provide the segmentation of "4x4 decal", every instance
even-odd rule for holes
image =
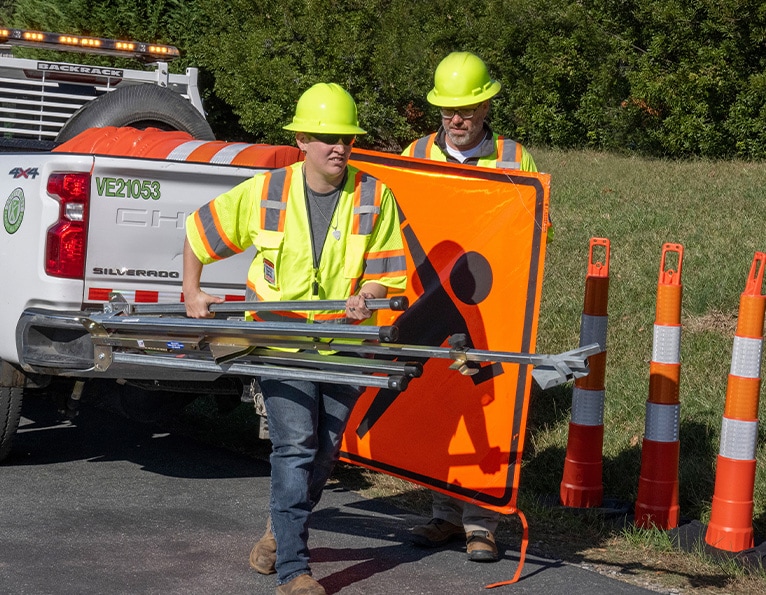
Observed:
[[[30,178],[35,179],[39,174],[38,167],[24,169],[20,167],[15,167],[9,171],[9,175],[13,176],[14,179],[24,178],[26,179]]]

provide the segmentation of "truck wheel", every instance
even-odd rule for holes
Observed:
[[[200,140],[215,140],[215,136],[210,126],[201,114],[189,102],[176,92],[151,84],[142,84],[122,87],[107,93],[87,103],[74,113],[61,129],[56,138],[56,142],[65,142],[88,128],[110,126],[143,129],[151,127],[169,131],[183,131]]]
[[[4,460],[10,453],[12,442],[19,425],[24,387],[23,375],[5,362],[0,362],[0,461]]]

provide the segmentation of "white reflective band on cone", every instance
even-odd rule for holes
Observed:
[[[762,340],[735,336],[734,339],[730,373],[733,375],[746,378],[760,378],[762,350]]]
[[[653,344],[652,361],[665,364],[676,364],[680,363],[680,352],[681,326],[675,326],[659,325],[655,324],[653,334]]]
[[[679,434],[680,404],[662,404],[647,402],[646,412],[645,433],[645,439],[660,442],[674,442],[679,440]]]
[[[230,143],[220,150],[210,159],[210,163],[217,164],[230,164],[237,155],[245,149],[250,146],[246,143]]]
[[[183,161],[187,159],[192,152],[209,141],[196,140],[194,141],[188,141],[174,148],[167,157],[168,160]]]
[[[580,346],[583,347],[596,342],[601,348],[602,352],[606,350],[607,329],[608,323],[608,316],[595,316],[586,314],[582,314],[581,320],[580,339]]]
[[[589,390],[580,388],[575,385],[573,392],[571,418],[571,422],[579,425],[592,426],[598,426],[603,425],[604,399],[605,390]]]
[[[737,460],[755,460],[758,426],[758,421],[748,421],[731,419],[724,417],[723,419],[719,454],[724,457]]]

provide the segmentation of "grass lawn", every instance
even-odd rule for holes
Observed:
[[[683,284],[681,357],[679,501],[682,519],[709,520],[724,403],[739,304],[755,253],[766,251],[766,164],[700,161],[676,162],[585,152],[535,151],[539,170],[551,173],[551,212],[556,233],[548,247],[538,338],[538,352],[559,352],[577,344],[590,237],[608,237],[611,247],[603,464],[605,497],[631,504],[635,502],[639,476],[659,272],[663,243],[678,243],[684,247],[681,279]],[[679,587],[725,592],[766,592],[765,577],[745,576],[736,565],[707,564],[703,555],[691,556],[673,550],[663,533],[616,528],[586,517],[573,521],[582,536],[583,524],[598,537],[595,548],[589,540],[565,538],[571,555],[604,561],[621,575],[632,558],[647,571]],[[557,494],[562,475],[571,402],[571,385],[533,394],[520,495],[532,508],[538,498]],[[766,427],[759,425],[753,526],[757,537],[766,537]],[[561,522],[560,513],[548,511],[554,525]],[[761,388],[760,419],[766,410]]]
[[[682,516],[707,521],[714,483],[716,459],[739,302],[756,251],[766,251],[766,166],[759,164],[701,161],[681,163],[581,152],[535,151],[538,168],[552,174],[551,211],[556,234],[548,246],[537,349],[542,352],[558,352],[577,344],[590,237],[608,237],[611,249],[605,409],[604,466],[605,494],[633,502],[636,498],[643,435],[660,261],[663,243],[678,243],[684,247],[681,279],[683,283],[680,398],[681,402],[679,496]],[[525,474],[521,483],[538,492],[558,492],[566,446],[571,386],[536,394],[531,408]],[[756,480],[754,522],[757,533],[766,535],[766,426],[759,427],[758,471]],[[766,410],[761,398],[761,418]]]

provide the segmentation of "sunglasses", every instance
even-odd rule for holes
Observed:
[[[439,111],[441,111],[442,118],[449,120],[453,118],[457,114],[464,120],[468,120],[474,117],[476,110],[480,107],[481,103],[479,105],[457,109],[451,109],[443,108]]]
[[[324,144],[331,145],[344,144],[342,145],[349,146],[355,142],[356,135],[352,134],[339,135],[337,134],[319,134],[311,133],[311,137]]]

